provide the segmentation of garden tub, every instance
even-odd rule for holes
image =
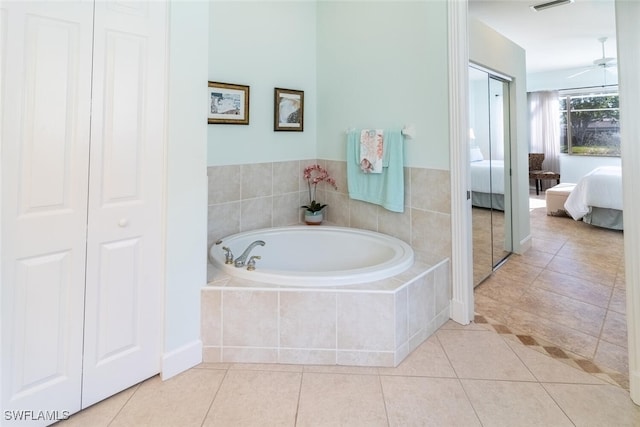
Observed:
[[[388,278],[407,270],[413,264],[414,256],[412,248],[406,243],[394,237],[371,231],[344,227],[322,226],[288,226],[254,230],[231,235],[218,241],[210,248],[209,257],[212,264],[231,276],[243,278],[254,281],[279,285],[308,287],[345,285],[371,282]],[[264,245],[255,245],[246,260],[253,256],[260,256],[255,260],[255,270],[248,270],[246,264],[240,267],[225,263],[225,248],[229,249],[236,260],[255,241],[263,241]]]

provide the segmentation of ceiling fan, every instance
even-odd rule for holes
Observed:
[[[569,76],[568,78],[573,78],[588,72],[601,68],[606,80],[606,71],[608,70],[616,74],[616,58],[612,57],[606,57],[605,52],[605,47],[604,45],[607,40],[607,37],[602,37],[598,39],[602,46],[602,57],[594,60],[593,62],[593,66]]]

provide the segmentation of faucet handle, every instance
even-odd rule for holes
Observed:
[[[234,257],[232,252],[231,249],[225,246],[222,247],[222,248],[225,252],[225,264],[233,264],[234,260],[233,262]]]
[[[257,255],[253,256],[252,255],[247,263],[247,270],[250,271],[254,271],[256,267],[255,268],[257,259],[261,259],[261,256]]]

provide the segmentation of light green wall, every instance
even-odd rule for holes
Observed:
[[[167,136],[166,184],[165,277],[165,337],[164,346],[165,354],[200,341],[200,289],[206,281],[207,182],[206,167],[206,111],[193,101],[200,98],[202,91],[202,80],[206,79],[207,57],[199,53],[207,50],[208,13],[206,3],[185,1],[172,3],[170,10],[169,58]]]
[[[371,2],[333,1],[318,3],[318,157],[336,160],[345,160],[345,130],[352,128],[379,128],[400,127],[410,124],[415,125],[416,138],[406,142],[406,166],[449,170],[447,43],[447,7],[445,1],[430,1],[426,2],[406,1]]]
[[[345,160],[345,131],[352,127],[400,127],[413,124],[418,136],[406,144],[406,166],[449,170],[447,68],[447,9],[445,0],[433,1],[357,1],[279,1],[249,2],[217,1],[210,3],[209,80],[250,85],[250,125],[209,125],[208,130],[208,166],[255,163],[314,158]],[[305,91],[305,132],[273,132],[273,91],[275,86]]]
[[[316,4],[312,1],[283,2],[269,1],[214,1],[209,4],[210,21],[209,34],[209,58],[208,80],[250,86],[250,125],[208,125],[208,153],[207,158],[209,166],[293,160],[316,157]],[[305,99],[304,132],[273,132],[274,91],[276,87],[299,90],[303,90]],[[203,81],[203,107],[206,106],[205,88],[207,83]]]

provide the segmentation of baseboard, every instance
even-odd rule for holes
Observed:
[[[629,380],[630,380],[630,396],[632,400],[636,405],[640,405],[640,372],[631,372]]]
[[[202,357],[203,345],[201,340],[197,340],[163,355],[162,362],[161,378],[164,381],[201,363],[202,361]]]
[[[530,234],[520,241],[520,246],[519,250],[515,251],[518,254],[523,254],[532,247],[532,235]]]

